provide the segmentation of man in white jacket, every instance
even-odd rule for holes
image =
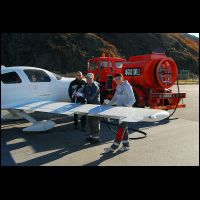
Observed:
[[[107,105],[111,105],[116,104],[117,106],[132,107],[136,100],[135,99],[135,98],[132,87],[127,80],[124,80],[123,75],[119,73],[114,76],[114,80],[116,81],[117,86],[115,94],[112,99]],[[104,148],[105,152],[112,152],[116,150],[119,146],[122,140],[122,142],[123,146],[118,150],[123,151],[129,150],[129,144],[128,131],[128,127],[126,122],[125,122],[118,124],[118,129],[117,131],[115,140],[113,144],[108,148]]]

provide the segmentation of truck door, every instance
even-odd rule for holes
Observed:
[[[109,60],[102,60],[100,64],[100,68],[101,82],[106,83],[106,89],[111,90],[112,88],[112,73],[113,69],[112,66],[112,62]]]
[[[100,80],[99,79],[100,74],[99,76],[99,71],[98,62],[96,61],[90,61],[88,64],[88,71],[89,73],[93,73],[95,78],[94,77],[95,81],[96,81]]]

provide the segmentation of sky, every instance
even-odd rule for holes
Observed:
[[[199,33],[188,33],[195,36],[199,38]]]

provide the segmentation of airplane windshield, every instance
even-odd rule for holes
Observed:
[[[62,79],[63,77],[55,73],[52,74],[56,77],[57,81],[58,80]]]

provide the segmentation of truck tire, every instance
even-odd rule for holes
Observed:
[[[136,92],[134,90],[134,93],[136,101],[133,105],[133,107],[142,108],[146,107],[143,105],[139,105],[139,98]]]

